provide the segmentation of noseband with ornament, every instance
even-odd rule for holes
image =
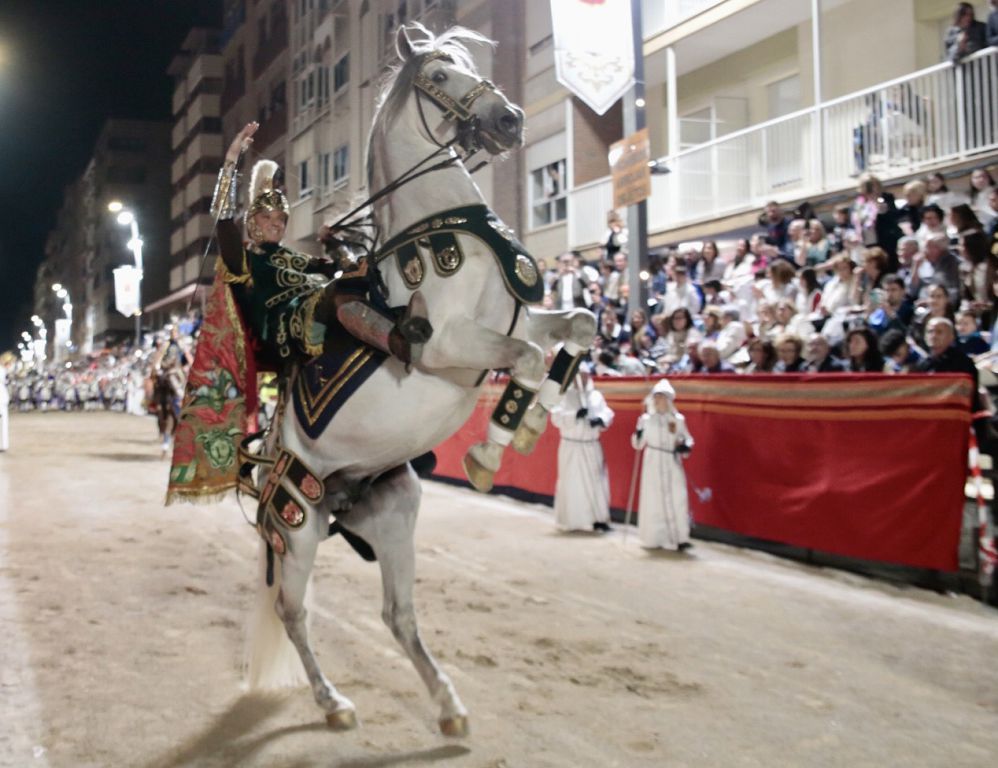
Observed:
[[[479,136],[480,128],[478,116],[471,111],[474,102],[485,93],[499,94],[498,89],[491,81],[483,78],[459,99],[455,99],[434,83],[423,71],[425,65],[435,60],[441,60],[453,64],[453,58],[440,50],[425,55],[413,82],[417,90],[417,101],[420,117],[424,128],[429,136],[438,146],[442,147],[427,123],[423,110],[421,96],[425,96],[439,108],[444,119],[456,124],[460,144],[466,151],[474,152],[481,148]]]

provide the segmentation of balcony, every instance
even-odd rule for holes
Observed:
[[[867,170],[887,182],[998,150],[998,48],[989,48],[968,58],[960,67],[944,63],[726,136],[665,158],[670,175],[652,177],[652,194],[648,201],[649,232],[659,232],[702,221],[761,208],[769,200],[792,201],[853,188],[857,174]],[[604,234],[605,214],[612,206],[612,186],[608,177],[571,190],[568,203],[569,248],[586,248],[599,242]]]

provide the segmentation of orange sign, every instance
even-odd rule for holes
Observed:
[[[614,208],[621,208],[636,204],[651,196],[651,176],[649,167],[650,155],[650,146],[648,130],[644,128],[618,142],[612,144],[608,156],[612,177]]]

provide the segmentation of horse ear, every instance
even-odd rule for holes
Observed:
[[[404,62],[409,60],[413,54],[413,44],[407,26],[403,25],[398,28],[396,38],[396,48],[399,58]]]

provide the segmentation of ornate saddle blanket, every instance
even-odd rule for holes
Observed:
[[[364,344],[343,330],[332,340],[327,338],[325,351],[303,365],[295,379],[291,392],[292,403],[299,422],[310,438],[317,439],[325,429],[341,407],[384,361],[387,355]]]
[[[407,287],[414,290],[421,285],[428,269],[433,269],[439,276],[447,277],[458,272],[464,264],[465,257],[457,235],[468,235],[476,238],[488,247],[496,260],[508,291],[517,300],[525,304],[538,304],[544,296],[544,285],[536,262],[507,226],[485,205],[477,204],[448,210],[422,220],[394,237],[380,248],[374,260],[379,266],[394,261]]]

